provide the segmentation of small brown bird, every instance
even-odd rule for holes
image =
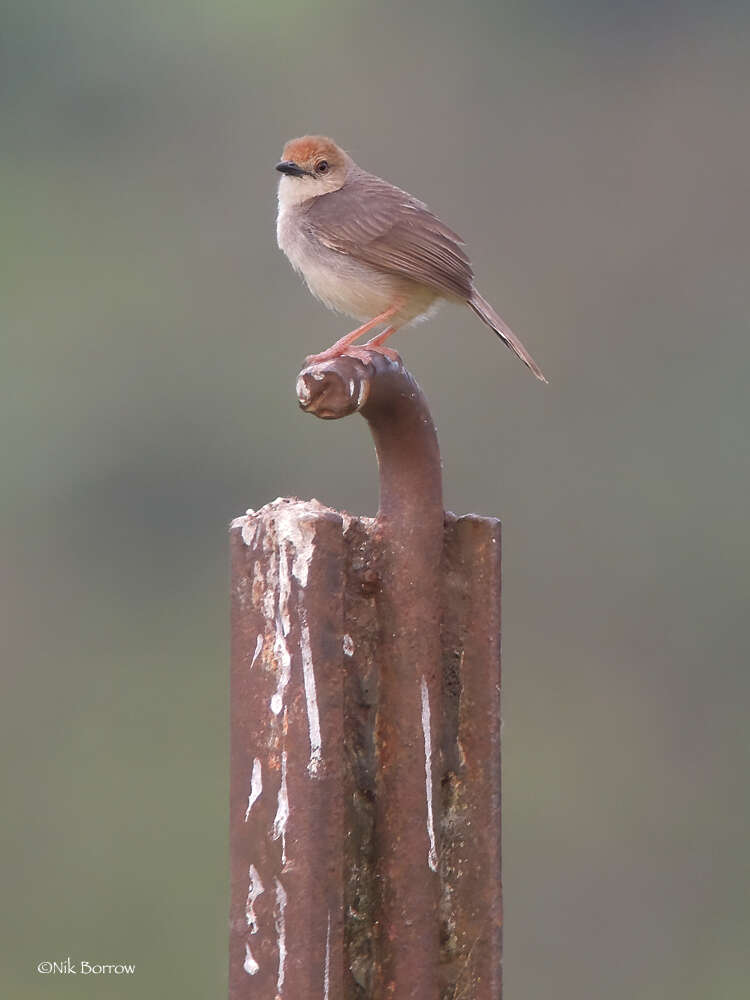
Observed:
[[[357,166],[348,154],[327,137],[307,136],[287,142],[276,169],[282,173],[278,193],[277,241],[295,269],[301,273],[313,295],[330,308],[365,322],[310,361],[324,361],[343,354],[359,337],[381,325],[386,327],[365,346],[391,353],[381,345],[403,325],[429,318],[443,300],[467,304],[507,345],[543,383],[547,380],[526,348],[474,286],[472,268],[460,237],[430,212],[426,205],[389,183]]]

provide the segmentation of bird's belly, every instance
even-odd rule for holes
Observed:
[[[361,320],[368,320],[390,308],[396,300],[405,300],[404,308],[394,319],[397,325],[402,325],[425,313],[433,303],[436,296],[434,292],[407,279],[378,270],[344,254],[334,251],[300,231],[301,227],[286,224],[288,220],[280,215],[278,225],[278,243],[294,267],[304,278],[311,293],[330,309]]]
[[[379,314],[390,307],[398,291],[398,279],[386,274],[382,274],[364,264],[324,247],[312,248],[295,246],[292,253],[287,253],[292,264],[303,276],[311,293],[329,308],[347,315],[364,320]]]
[[[380,273],[356,261],[343,259],[309,261],[302,272],[311,293],[331,309],[362,320],[369,319],[389,309],[398,294],[398,280],[389,275]]]

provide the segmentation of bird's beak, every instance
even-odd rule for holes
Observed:
[[[307,175],[312,176],[311,172],[302,168],[292,161],[282,161],[277,164],[275,169],[284,174],[297,177],[305,176]]]

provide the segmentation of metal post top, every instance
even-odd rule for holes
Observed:
[[[391,522],[393,540],[401,527],[407,534],[431,526],[434,533],[442,521],[442,470],[436,429],[425,398],[417,382],[400,361],[373,350],[359,349],[355,352],[304,367],[297,380],[297,396],[302,409],[323,419],[337,419],[359,411],[367,421],[376,447],[380,476],[379,519]]]
[[[332,518],[343,522],[347,519],[348,515],[326,505],[314,498],[303,500],[297,497],[278,497],[257,510],[251,509],[246,510],[245,514],[234,517],[230,523],[230,532],[247,533],[257,519],[263,519],[270,516],[283,520],[293,520],[323,518]]]

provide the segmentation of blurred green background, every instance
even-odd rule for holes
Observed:
[[[285,139],[314,130],[334,135],[365,166],[422,197],[468,240],[481,289],[525,341],[551,380],[543,388],[467,310],[448,308],[397,343],[428,395],[440,431],[449,508],[498,514],[504,523],[506,997],[510,1000],[693,1000],[746,998],[750,990],[748,830],[749,589],[748,233],[750,229],[748,7],[743,3],[468,0],[465,4],[199,0],[0,0],[0,496],[3,789],[0,993],[9,998],[223,997],[227,932],[228,610],[227,525],[231,517],[281,495],[301,495],[366,514],[377,506],[375,462],[363,422],[321,423],[298,412],[293,387],[302,359],[350,328],[312,300],[275,246],[275,164]],[[41,976],[38,961],[135,962],[135,977]]]

